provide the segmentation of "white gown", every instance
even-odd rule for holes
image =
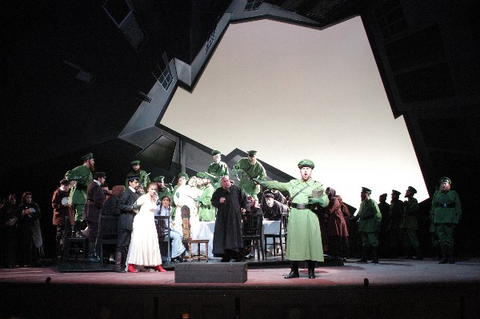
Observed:
[[[139,213],[135,217],[133,223],[133,230],[131,236],[131,240],[128,252],[127,263],[130,264],[145,266],[157,266],[162,264],[162,260],[159,245],[157,229],[155,225],[154,214],[157,209],[156,203],[152,202],[149,194],[145,194],[138,198],[137,204],[141,206]]]

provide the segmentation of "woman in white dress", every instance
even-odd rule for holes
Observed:
[[[139,197],[133,207],[140,207],[140,211],[136,215],[133,222],[133,229],[127,258],[128,268],[128,272],[139,272],[134,266],[153,266],[157,271],[162,272],[167,271],[161,266],[162,262],[157,231],[155,224],[154,215],[157,209],[157,186],[154,182],[147,185],[147,193]]]

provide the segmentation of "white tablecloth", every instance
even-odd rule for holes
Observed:
[[[213,258],[213,239],[215,223],[214,221],[210,222],[200,222],[199,225],[198,229],[195,230],[195,233],[192,232],[192,239],[209,239],[209,241],[208,248],[209,258]],[[192,244],[192,250],[193,254],[197,254],[198,249],[198,245],[196,244]],[[200,244],[200,249],[204,254],[204,244]]]

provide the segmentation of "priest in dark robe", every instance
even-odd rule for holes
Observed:
[[[243,254],[243,243],[241,225],[241,218],[246,209],[247,202],[245,193],[237,186],[232,184],[228,176],[224,176],[221,180],[221,186],[213,193],[211,201],[212,205],[218,209],[215,224],[213,244],[213,253],[215,256],[222,257],[222,262],[237,261],[241,261],[244,259]]]

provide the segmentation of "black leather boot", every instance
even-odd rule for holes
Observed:
[[[125,273],[125,266],[122,267],[122,254],[123,256],[121,248],[117,248],[115,254],[115,272],[120,273]]]
[[[284,276],[285,279],[298,278],[299,276],[298,265],[298,261],[292,261],[291,264],[291,270],[289,274]]]
[[[378,246],[374,246],[372,247],[373,255],[372,263],[379,263],[378,254]]]
[[[455,263],[454,256],[454,247],[453,245],[451,246],[447,246],[448,262],[449,264],[453,264]]]
[[[95,243],[93,242],[89,242],[88,259],[89,262],[97,263],[100,262],[100,259],[96,256]]]
[[[448,261],[448,246],[441,246],[440,249],[441,247],[441,252],[442,258],[439,262],[439,264],[446,264]]]
[[[314,261],[308,261],[308,278],[312,278],[310,279],[316,278],[315,271],[315,266],[316,262]]]
[[[362,246],[362,255],[361,259],[356,262],[366,263],[368,260],[367,261],[368,251],[368,247],[364,246]]]

